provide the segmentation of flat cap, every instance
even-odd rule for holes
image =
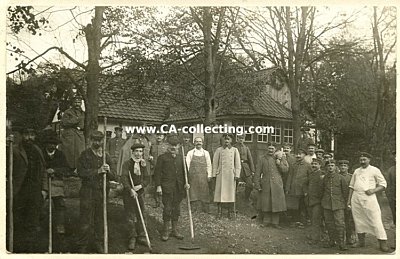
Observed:
[[[283,143],[282,147],[287,147],[292,148],[292,144],[291,144],[287,142]]]
[[[312,158],[312,163],[317,163],[321,165],[322,165],[324,161],[323,161],[320,159],[316,158]]]
[[[326,164],[332,164],[330,163],[336,164],[336,163],[335,159],[328,159],[328,161],[326,161]]]
[[[322,149],[318,149],[314,152],[317,153],[324,153],[326,152]]]
[[[143,144],[139,143],[135,143],[131,146],[131,150],[133,150],[133,151],[138,148],[144,148],[145,146]]]
[[[114,131],[121,131],[122,133],[123,129],[123,128],[119,126],[118,126],[114,128]]]
[[[230,137],[229,138],[233,139],[233,135],[228,133],[224,133],[222,136],[222,138],[226,139],[226,138]]]
[[[370,159],[372,158],[372,155],[367,152],[360,152],[360,157],[366,157]]]
[[[297,150],[297,154],[302,153],[306,154],[308,153],[304,150],[306,149],[300,148]]]
[[[331,153],[324,153],[323,157],[326,157],[324,158],[328,157],[332,158],[333,157]]]
[[[52,130],[46,130],[42,131],[42,143],[45,144],[57,144],[61,143],[60,139],[58,138],[57,133]]]
[[[100,131],[93,131],[90,136],[91,139],[94,140],[100,140],[104,138],[104,134]]]
[[[313,146],[316,147],[316,144],[312,143],[308,143],[310,144],[307,144],[307,147]]]
[[[170,145],[175,146],[179,144],[180,144],[180,143],[179,139],[175,136],[170,136],[172,137],[169,137],[167,141]]]
[[[345,164],[349,165],[349,161],[347,160],[339,160],[338,163],[339,165],[344,164]]]
[[[310,128],[308,127],[303,127],[302,126],[301,131],[305,132],[310,131]]]

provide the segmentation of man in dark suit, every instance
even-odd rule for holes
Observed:
[[[15,245],[14,252],[37,252],[37,241],[39,236],[40,226],[40,213],[43,200],[43,196],[47,196],[48,182],[47,174],[45,168],[45,163],[42,152],[39,147],[34,144],[35,133],[34,129],[25,127],[17,130],[21,133],[21,139],[20,143],[16,143],[13,148],[13,191],[14,231],[15,229],[14,241]]]
[[[180,204],[185,195],[185,190],[190,188],[189,184],[185,183],[184,167],[182,154],[179,153],[179,141],[176,137],[172,137],[168,139],[170,146],[168,152],[159,156],[156,164],[154,176],[155,184],[157,193],[162,194],[163,212],[163,221],[164,223],[162,237],[163,242],[169,240],[169,233],[170,221],[172,221],[172,235],[178,239],[183,239],[183,237],[177,230],[177,226],[180,213]]]

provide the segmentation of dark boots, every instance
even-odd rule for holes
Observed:
[[[166,241],[170,238],[169,237],[170,221],[164,221],[162,234],[161,237],[162,241]]]
[[[172,230],[171,235],[180,240],[182,240],[184,238],[183,235],[182,235],[177,231],[178,221],[172,221]]]
[[[389,248],[387,244],[387,240],[384,240],[378,239],[379,244],[380,248],[381,251],[384,252],[389,252]]]
[[[215,218],[220,219],[222,218],[222,208],[221,203],[218,203],[217,206],[217,217]]]
[[[365,247],[365,233],[359,233],[357,234],[358,238],[358,242],[351,247]]]
[[[344,230],[337,230],[337,241],[339,245],[339,249],[343,251],[348,250],[348,248],[345,243],[345,234]]]

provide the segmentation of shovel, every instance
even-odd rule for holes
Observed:
[[[191,240],[191,244],[192,245],[179,247],[179,249],[186,250],[193,250],[200,249],[200,247],[195,245],[194,242],[194,229],[192,216],[191,209],[190,198],[189,189],[186,189],[187,199],[188,210],[190,223]],[[182,152],[183,162],[185,177],[185,183],[188,184],[188,180],[186,163],[184,153],[184,149],[182,145]]]

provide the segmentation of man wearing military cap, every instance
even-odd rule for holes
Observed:
[[[237,143],[233,146],[238,149],[240,155],[241,163],[241,172],[240,177],[242,181],[246,183],[245,188],[245,200],[249,202],[250,195],[253,188],[253,176],[255,172],[255,169],[253,161],[252,155],[249,148],[244,144],[244,140],[245,136],[243,134],[241,135],[237,135]]]
[[[19,131],[21,138],[13,147],[13,167],[12,176],[13,182],[14,238],[14,252],[37,252],[37,241],[39,237],[40,225],[40,215],[43,199],[47,196],[48,184],[48,179],[45,167],[45,163],[42,151],[34,142],[35,135],[35,131],[31,126],[21,123],[17,130]],[[12,197],[6,197],[9,199]]]
[[[61,136],[61,143],[60,148],[63,152],[66,157],[68,164],[71,170],[76,170],[78,163],[78,159],[81,153],[85,148],[84,128],[84,124],[85,112],[81,109],[82,99],[79,95],[74,98],[73,103],[69,109],[65,110],[62,116],[60,123],[63,129]]]
[[[389,248],[387,244],[387,236],[382,221],[380,207],[375,193],[383,191],[387,185],[386,181],[381,172],[377,167],[370,165],[370,162],[372,155],[366,152],[360,152],[360,167],[355,170],[352,177],[349,185],[350,189],[349,197],[347,203],[348,207],[351,208],[359,241],[357,247],[365,247],[365,234],[368,233],[375,235],[379,243],[381,251],[388,252]]]
[[[149,157],[151,173],[150,186],[149,188],[153,189],[155,189],[150,192],[154,195],[155,204],[154,207],[159,207],[160,205],[160,198],[156,192],[156,190],[154,184],[154,172],[157,161],[159,156],[167,152],[168,147],[168,143],[165,140],[166,135],[165,134],[161,132],[157,132],[156,135],[156,140],[155,144],[152,144],[150,148]]]
[[[112,170],[116,172],[117,171],[117,167],[119,155],[122,148],[126,140],[122,138],[122,135],[123,131],[122,127],[118,126],[114,128],[115,136],[115,137],[110,139],[107,141],[106,150],[110,156],[111,160],[111,162],[110,166]]]
[[[236,188],[235,183],[240,177],[241,167],[240,155],[238,149],[232,146],[233,136],[230,134],[224,134],[222,137],[224,141],[222,146],[217,148],[215,152],[213,157],[212,176],[216,178],[216,182],[214,194],[214,200],[218,205],[218,213],[217,218],[222,218],[222,204],[226,205],[228,212],[228,218],[231,218],[233,210],[233,204],[236,198],[235,193]]]
[[[302,127],[301,130],[301,136],[298,140],[296,144],[297,148],[307,149],[309,144],[315,144],[314,141],[309,135],[310,128],[308,127]]]
[[[103,164],[103,152],[104,134],[99,131],[93,131],[90,136],[91,146],[82,152],[79,158],[77,171],[82,182],[80,192],[80,217],[81,231],[77,243],[79,252],[86,254],[89,241],[94,232],[94,243],[97,253],[104,253],[103,247],[103,174],[106,174],[107,178],[107,183],[106,187],[108,196],[110,180],[115,180],[115,173],[111,170],[109,164],[112,162],[109,156],[106,152],[106,164]]]
[[[51,195],[54,206],[54,221],[57,234],[65,234],[65,211],[64,188],[64,182],[63,177],[69,173],[69,168],[64,153],[57,148],[57,146],[60,142],[55,131],[50,129],[43,131],[42,135],[43,139],[42,139],[44,159],[45,159],[48,176],[52,178],[52,191]]]
[[[266,224],[279,229],[283,228],[279,224],[279,213],[286,211],[286,204],[282,178],[281,175],[287,173],[288,169],[288,164],[282,151],[275,152],[276,148],[272,143],[268,143],[268,153],[258,159],[256,170],[254,177],[254,188],[259,191],[257,202],[258,218],[260,225],[264,226],[263,220],[266,220]]]
[[[292,227],[296,224],[301,227],[306,223],[307,218],[307,214],[304,196],[304,187],[307,180],[308,175],[311,173],[312,169],[310,164],[305,162],[304,157],[306,156],[306,152],[303,148],[298,148],[296,155],[296,161],[291,168],[289,166],[289,171],[285,189],[286,193],[286,200],[288,212],[292,217]]]
[[[291,154],[292,149],[292,145],[289,143],[284,143],[282,147],[283,147],[283,152],[285,153],[286,159],[288,163],[289,169],[293,166],[296,161],[296,159],[292,153]],[[286,173],[282,175],[283,185],[284,183],[284,189],[286,189],[286,185],[288,174],[289,173]]]
[[[145,211],[143,195],[144,195],[144,189],[148,182],[149,177],[146,173],[146,168],[147,164],[143,157],[144,144],[136,143],[131,146],[132,154],[131,158],[123,164],[121,179],[124,188],[123,197],[124,207],[128,225],[128,247],[130,250],[134,250],[137,242],[143,245],[146,245],[146,239],[135,197],[138,199],[143,216]]]
[[[321,199],[322,193],[322,183],[323,175],[320,169],[322,164],[322,160],[315,158],[314,157],[311,163],[312,171],[308,176],[305,185],[305,189],[304,194],[305,198],[305,202],[307,206],[308,213],[311,219],[311,224],[310,233],[307,237],[313,241],[320,241],[322,232],[321,233],[322,217]]]
[[[327,170],[326,174],[323,179],[322,183],[323,185],[322,189],[323,191],[321,203],[323,210],[326,227],[328,231],[329,238],[329,242],[325,247],[332,247],[338,244],[340,250],[348,250],[344,240],[345,230],[344,210],[346,209],[346,200],[348,196],[348,185],[344,177],[337,172],[336,167],[336,161],[330,158],[327,162]]]
[[[194,146],[191,140],[191,135],[187,133],[186,133],[184,134],[183,135],[183,143],[184,155],[186,158],[187,153],[194,148]]]
[[[166,242],[169,238],[169,230],[172,220],[172,236],[178,239],[183,239],[183,236],[178,231],[178,221],[180,214],[180,206],[181,202],[185,196],[185,190],[190,188],[189,184],[186,184],[185,179],[183,156],[179,151],[180,144],[177,137],[169,137],[168,141],[170,145],[167,152],[159,156],[157,162],[154,173],[154,177],[156,190],[162,196],[163,210],[163,225],[162,240]]]
[[[315,152],[317,158],[321,160],[323,160],[323,156],[325,152],[324,150],[319,148],[319,150],[318,148]]]
[[[346,242],[347,244],[352,245],[355,243],[354,237],[355,235],[355,227],[351,210],[347,209],[345,211],[345,222]],[[349,172],[349,161],[347,160],[339,160],[338,163],[339,168],[339,172],[345,179],[348,186],[349,184],[352,176]],[[347,197],[346,200],[347,202]]]

